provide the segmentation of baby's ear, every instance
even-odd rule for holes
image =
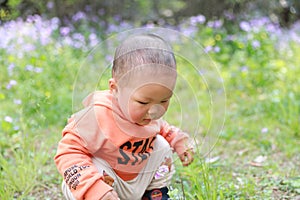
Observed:
[[[114,78],[110,78],[112,79],[109,79],[109,87],[110,91],[114,94],[118,91],[117,83],[115,79]]]

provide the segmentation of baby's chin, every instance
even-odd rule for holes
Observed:
[[[149,119],[143,119],[142,121],[135,123],[141,126],[144,126],[150,124],[150,122],[153,120]]]

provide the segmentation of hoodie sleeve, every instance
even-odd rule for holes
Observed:
[[[189,145],[188,147],[188,142],[189,136],[188,134],[182,131],[178,128],[174,126],[168,124],[166,121],[162,120],[162,122],[160,130],[160,135],[162,135],[168,142],[173,149],[174,147],[175,152],[179,155],[183,153],[188,149],[190,149]]]
[[[59,143],[57,153],[54,159],[59,172],[63,177],[64,181],[69,188],[75,198],[80,200],[85,199],[95,199],[99,200],[104,194],[113,189],[103,181],[103,175],[99,173],[98,169],[94,165],[92,161],[92,156],[84,146],[81,139],[75,134],[71,132],[67,132]]]

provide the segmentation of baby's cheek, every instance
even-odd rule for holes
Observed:
[[[122,111],[124,115],[128,118],[130,117],[130,114],[128,104],[125,104],[119,103],[121,111]]]
[[[138,121],[139,121],[144,118],[145,114],[145,113],[140,110],[133,110],[135,109],[131,110],[131,114],[130,114],[133,121],[137,122]]]
[[[160,118],[166,113],[168,106],[169,105],[158,105],[157,108],[156,112],[153,119],[155,119],[155,120]]]
[[[132,121],[137,122],[138,122],[145,117],[145,116],[147,112],[147,110],[146,110],[142,107],[141,106],[137,106],[131,105],[129,108],[130,118],[131,116]]]

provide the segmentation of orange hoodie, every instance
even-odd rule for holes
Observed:
[[[187,148],[185,142],[188,137],[188,135],[177,128],[170,125],[162,119],[151,121],[149,125],[142,126],[132,123],[126,119],[114,99],[110,91],[98,91],[91,94],[85,99],[83,103],[86,108],[72,115],[62,133],[63,137],[59,143],[56,155],[54,159],[58,169],[76,199],[99,199],[112,188],[103,181],[103,174],[100,174],[92,161],[92,157],[98,157],[106,161],[114,170],[119,177],[126,181],[134,179],[145,166],[150,155],[153,149],[154,142],[157,134],[161,135],[168,141],[170,145],[178,154],[182,154]]]

